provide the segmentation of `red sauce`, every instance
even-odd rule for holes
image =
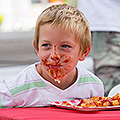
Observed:
[[[79,104],[77,105],[80,106],[81,106],[82,103],[85,103],[84,99],[81,99]]]
[[[110,105],[108,106],[112,106],[112,100],[108,99],[106,99],[102,101],[102,106],[104,106],[104,103],[109,102]]]
[[[57,79],[62,79],[66,74],[67,76],[67,72],[65,67],[64,69],[62,66],[62,64],[64,64],[68,63],[71,59],[71,57],[66,54],[62,54],[59,59],[58,55],[56,53],[56,47],[54,47],[54,56],[52,56],[53,58],[52,57],[53,61],[51,62],[50,62],[46,59],[42,59],[41,61],[41,65],[45,66],[46,67],[48,68],[46,69],[48,73],[49,73],[52,78]],[[67,67],[72,67],[70,65]]]

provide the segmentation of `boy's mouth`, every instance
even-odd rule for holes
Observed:
[[[59,61],[60,62],[53,61],[55,62],[51,62],[47,60],[42,60],[41,62],[41,66],[42,64],[44,66],[46,70],[53,79],[59,83],[60,83],[60,79],[62,79],[67,73],[66,68],[65,70],[63,66],[65,65],[61,65],[63,64]]]
[[[63,66],[59,64],[58,65],[49,64],[50,67],[57,68]]]

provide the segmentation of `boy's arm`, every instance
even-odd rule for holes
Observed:
[[[10,108],[15,106],[15,101],[14,103],[13,97],[8,88],[7,84],[3,81],[4,82],[0,82],[0,108],[5,108],[10,107]]]

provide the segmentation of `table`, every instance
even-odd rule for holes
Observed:
[[[120,120],[120,110],[106,111],[98,111],[84,112],[75,110],[71,110],[65,109],[54,107],[44,107],[40,108],[14,108],[0,109],[0,120],[78,120],[76,119],[83,120]]]

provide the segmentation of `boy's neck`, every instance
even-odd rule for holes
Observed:
[[[41,65],[39,65],[36,67],[37,71],[40,75],[41,76],[47,81],[49,82],[60,89],[64,90],[71,86],[73,84],[74,84],[77,79],[78,73],[77,68],[76,68],[71,72],[73,73],[71,73],[61,80],[61,82],[59,83],[53,79],[42,69]]]

